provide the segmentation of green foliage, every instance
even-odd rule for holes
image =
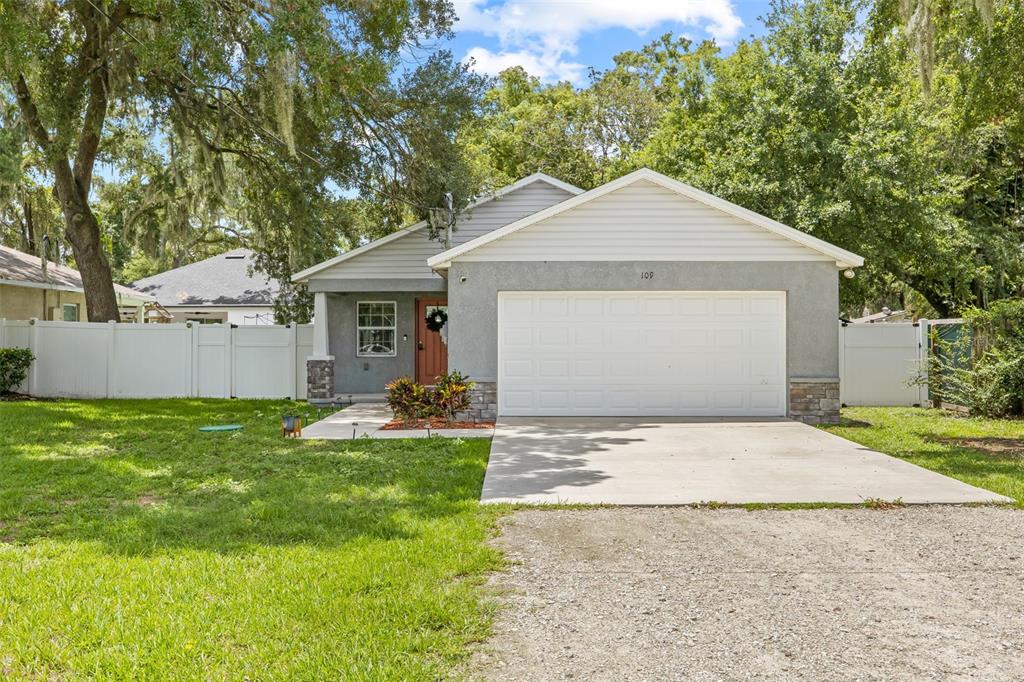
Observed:
[[[38,177],[63,195],[60,202],[85,218],[63,226],[79,257],[88,256],[92,267],[83,270],[87,300],[104,290],[102,270],[117,272],[141,252],[164,268],[184,264],[241,244],[259,251],[258,268],[278,281],[369,236],[390,232],[439,205],[444,192],[452,192],[462,207],[477,188],[453,138],[473,114],[485,81],[446,52],[431,49],[428,41],[449,36],[455,13],[447,0],[405,0],[340,4],[301,0],[279,5],[229,0],[217,3],[140,0],[42,3],[17,0],[0,4],[0,115],[5,116],[0,145],[0,186],[15,172],[23,185]],[[308,297],[286,285],[278,306],[281,319],[308,318]],[[0,192],[0,238],[8,239],[4,220],[25,222],[22,211]],[[101,158],[107,171],[93,182],[93,167]]]
[[[34,358],[30,350],[22,348],[0,348],[0,394],[8,393],[14,390],[25,381]]]
[[[409,377],[399,377],[386,385],[386,402],[397,418],[407,422],[434,416],[435,412],[431,394],[426,387]]]
[[[432,417],[442,417],[448,422],[454,421],[457,413],[464,411],[470,407],[469,391],[473,388],[474,383],[457,371],[451,371],[437,377],[435,385],[429,389],[409,377],[401,377],[386,385],[387,395],[387,403],[397,418],[407,422]]]
[[[469,392],[475,384],[464,375],[456,371],[451,371],[437,377],[435,386],[431,394],[431,402],[436,412],[450,422],[454,421],[457,413],[467,410],[470,406],[470,399]]]
[[[74,679],[255,679],[434,680],[454,678],[474,645],[488,635],[491,613],[483,580],[502,565],[499,552],[487,544],[501,511],[478,503],[489,448],[487,439],[426,439],[333,441],[281,439],[278,413],[287,403],[272,401],[188,400],[0,402],[0,640],[4,675],[13,679],[51,678]],[[244,425],[241,431],[203,434],[198,426],[228,423]]]
[[[933,340],[934,351],[930,359],[932,393],[942,401],[967,407],[974,414],[993,417],[1023,414],[1024,410],[1024,299],[1007,299],[995,302],[988,310],[974,309],[965,314],[966,323],[970,326],[970,333],[961,335],[957,341],[950,343]],[[962,362],[960,358],[970,358],[969,362]]]
[[[506,71],[485,98],[482,117],[461,136],[477,169],[498,184],[541,169],[586,189],[645,165],[860,254],[867,260],[853,280],[841,280],[842,309],[858,316],[864,307],[906,309],[923,316],[944,317],[1024,293],[1024,110],[1021,106],[1024,64],[1024,2],[995,2],[990,27],[972,7],[945,4],[933,17],[935,66],[928,95],[923,91],[918,59],[902,28],[898,0],[812,0],[808,2],[776,1],[766,19],[764,36],[741,42],[724,58],[714,44],[662,38],[641,51],[620,54],[613,69],[594,74],[588,87],[544,86],[518,68]]]

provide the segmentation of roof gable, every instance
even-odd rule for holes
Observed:
[[[453,260],[713,260],[782,261],[807,260],[834,261],[840,268],[862,266],[863,258],[817,238],[648,169],[642,169],[430,258],[427,263],[434,269],[447,269]]]
[[[426,264],[427,259],[443,250],[443,245],[429,239],[425,230],[428,221],[420,222],[316,265],[293,276],[293,281],[305,281],[311,279],[350,278],[428,278],[436,276]],[[583,190],[541,173],[535,173],[474,202],[460,213],[460,220],[453,238],[456,245],[470,241],[497,228],[557,203],[569,197],[580,194]]]

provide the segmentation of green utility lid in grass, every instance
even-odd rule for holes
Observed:
[[[204,432],[212,432],[235,431],[240,430],[244,427],[239,424],[227,424],[225,425],[220,425],[204,426],[199,428],[199,431]]]

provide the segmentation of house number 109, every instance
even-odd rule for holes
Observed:
[[[644,280],[650,280],[654,278],[654,272],[652,271],[646,271],[641,273],[641,279]]]

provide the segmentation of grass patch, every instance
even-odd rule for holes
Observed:
[[[376,440],[316,442],[281,439],[278,414],[287,403],[272,401],[158,400],[30,402],[0,404],[0,676],[43,678],[251,678],[435,679],[445,676],[489,630],[490,612],[482,587],[483,575],[501,566],[501,555],[485,545],[502,510],[477,504],[490,442],[482,439]],[[197,427],[217,423],[243,423],[242,432],[203,434]]]
[[[842,423],[823,427],[830,432],[879,451],[1014,499],[1018,507],[1024,508],[1024,458],[1014,455],[1012,447],[1007,452],[1006,445],[1024,440],[1024,420],[970,418],[935,409],[915,408],[863,408],[844,408]]]

